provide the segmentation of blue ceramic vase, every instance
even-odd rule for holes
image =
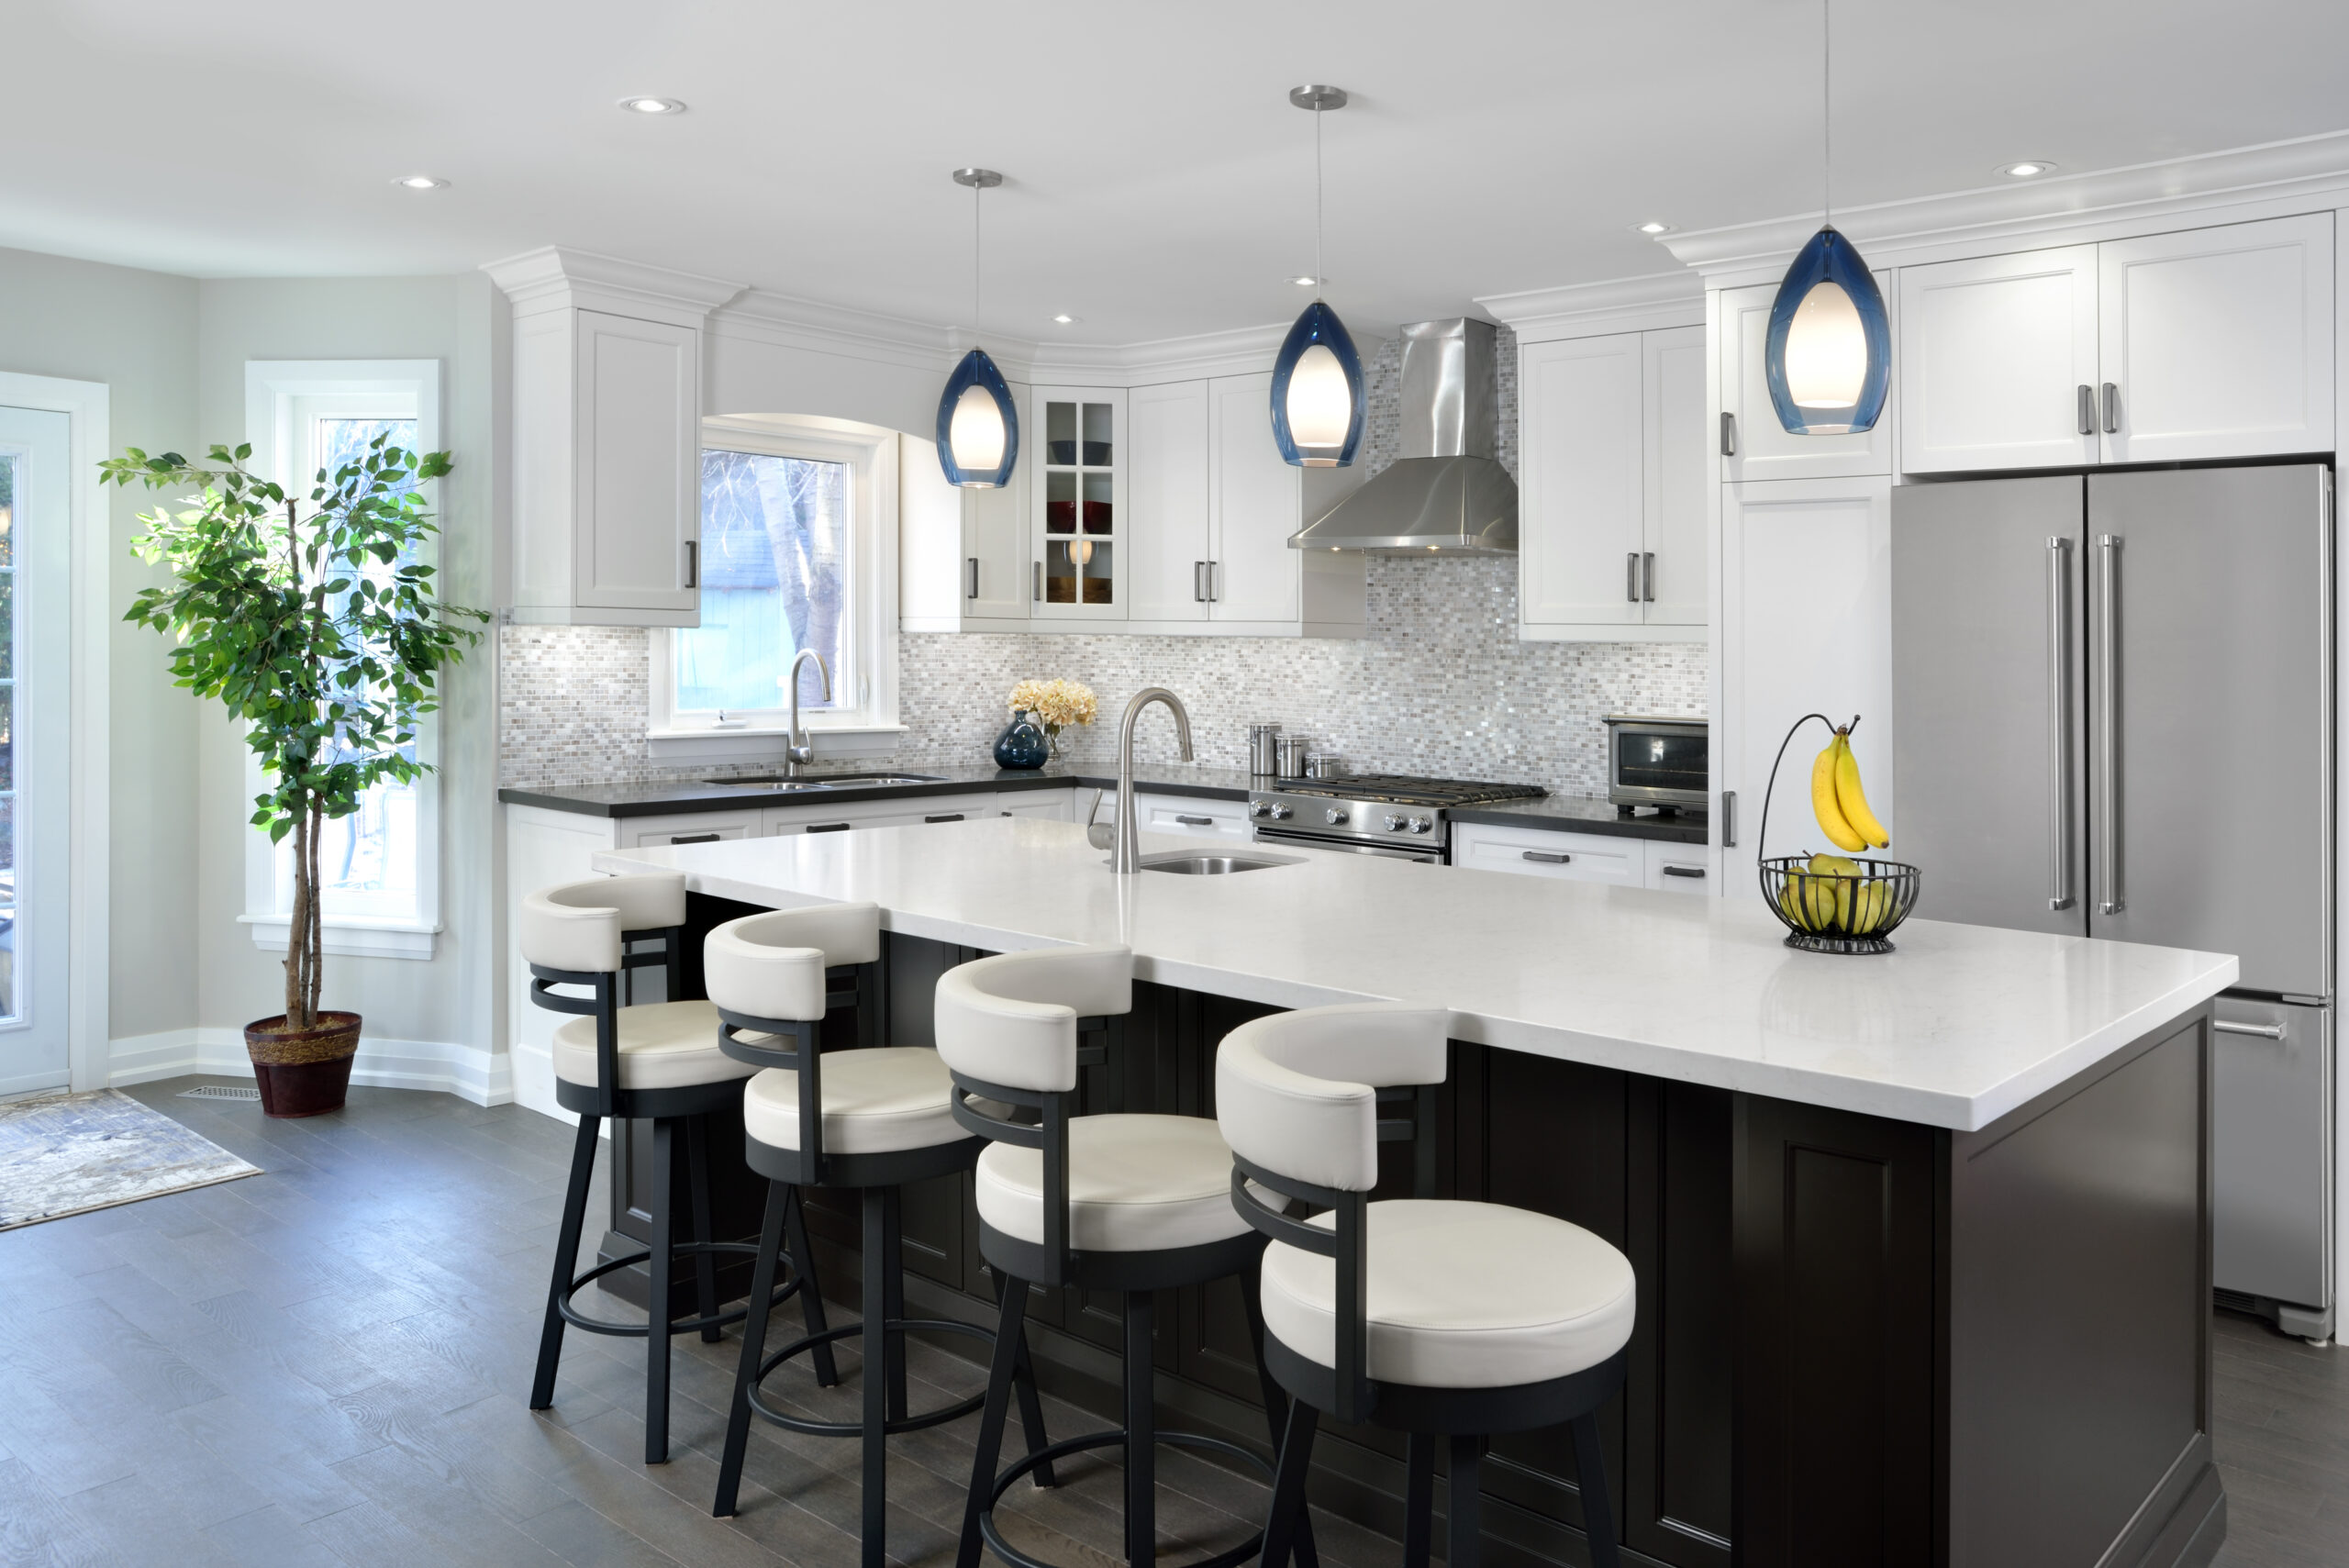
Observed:
[[[1025,710],[1016,712],[1011,722],[994,744],[994,758],[998,767],[1007,770],[1030,771],[1041,769],[1049,760],[1050,751],[1047,737]]]

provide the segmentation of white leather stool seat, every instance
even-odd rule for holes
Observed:
[[[643,1090],[696,1086],[747,1077],[758,1069],[723,1054],[717,1041],[720,1020],[713,1005],[704,999],[620,1007],[617,1012],[620,1089]],[[598,1076],[595,1018],[576,1015],[559,1026],[551,1047],[554,1071],[565,1082],[595,1086]]]
[[[1163,1115],[1115,1114],[1074,1118],[1068,1124],[1070,1211],[1068,1245],[1080,1251],[1129,1251],[1182,1248],[1224,1240],[1250,1229],[1230,1201],[1232,1157],[1216,1122],[1210,1118]],[[977,1162],[975,1203],[983,1220],[1015,1239],[1039,1244],[1044,1240],[1040,1151],[1000,1142],[991,1144]]]
[[[934,1050],[918,1047],[874,1047],[822,1052],[819,1061],[823,1121],[820,1145],[827,1154],[876,1153],[929,1148],[958,1142],[974,1137],[952,1119],[950,1099],[952,1084],[949,1070]],[[799,1149],[799,1082],[796,1070],[769,1067],[746,1084],[743,1115],[748,1135],[773,1148]]]
[[[1397,1200],[1369,1204],[1367,1211],[1367,1374],[1379,1382],[1447,1389],[1502,1386],[1559,1378],[1598,1364],[1625,1346],[1633,1329],[1635,1276],[1627,1258],[1602,1239],[1569,1222],[1507,1206],[1458,1201]],[[1267,1248],[1263,1266],[1263,1308],[1267,1329],[1291,1350],[1323,1365],[1335,1365],[1334,1261],[1275,1241]],[[1324,1214],[1310,1223],[1329,1229],[1333,1217]]]

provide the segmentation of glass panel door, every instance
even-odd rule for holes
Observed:
[[[1043,615],[1120,618],[1127,613],[1119,591],[1118,546],[1121,539],[1122,480],[1118,427],[1121,420],[1116,392],[1041,391],[1043,479],[1034,611]]]
[[[69,1078],[66,1018],[69,653],[68,416],[59,413],[0,407],[0,1096],[66,1086]]]

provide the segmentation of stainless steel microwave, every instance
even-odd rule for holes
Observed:
[[[1684,810],[1703,811],[1709,803],[1709,721],[1699,718],[1609,715],[1604,720],[1609,731],[1608,798],[1623,812],[1644,806],[1670,812]]]

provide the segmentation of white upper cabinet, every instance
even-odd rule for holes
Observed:
[[[1705,336],[1701,326],[1528,343],[1520,353],[1520,637],[1529,639],[1702,639],[1706,637],[1708,566]]]
[[[1901,269],[1898,361],[1903,472],[1935,473],[2206,460],[2333,450],[2332,215],[2325,213]]]
[[[2322,213],[2109,242],[2099,247],[2100,393],[2110,384],[2099,422],[2107,462],[2150,462],[2333,450],[2333,218]]]
[[[2092,400],[2098,358],[2098,247],[2085,245],[1900,269],[1897,373],[1900,389],[1902,469],[1912,473],[2076,465],[2096,461],[2097,440]]]
[[[1210,560],[1209,383],[1197,380],[1137,388],[1129,393],[1129,497],[1133,525],[1128,533],[1130,618],[1153,621],[1206,621],[1209,612],[1207,578]]]
[[[1032,548],[1031,620],[1127,620],[1128,454],[1125,449],[1127,392],[1120,388],[1034,387],[1030,402]]]
[[[900,627],[908,632],[1016,631],[1027,629],[1031,583],[1028,476],[1034,463],[1024,450],[1007,486],[989,489],[963,489],[945,480],[933,441],[909,435],[900,438],[899,523]],[[1014,385],[1015,398],[1026,390]]]
[[[1897,417],[1903,417],[1899,386],[1892,388],[1885,410],[1871,431],[1833,436],[1809,436],[1788,433],[1779,422],[1768,390],[1764,362],[1768,320],[1778,285],[1765,284],[1719,293],[1722,425],[1712,434],[1721,454],[1722,479],[1728,482],[1890,473],[1892,470],[1892,429]],[[1889,273],[1878,271],[1876,279],[1890,303],[1893,284]]]
[[[1308,481],[1315,472],[1330,476],[1356,471],[1309,471],[1288,464],[1281,456],[1271,429],[1270,373],[1214,378],[1208,384],[1212,438],[1208,454],[1212,550],[1207,577],[1210,620],[1220,622],[1293,622],[1301,617],[1301,554],[1286,542],[1303,524],[1301,495],[1326,487]]]

